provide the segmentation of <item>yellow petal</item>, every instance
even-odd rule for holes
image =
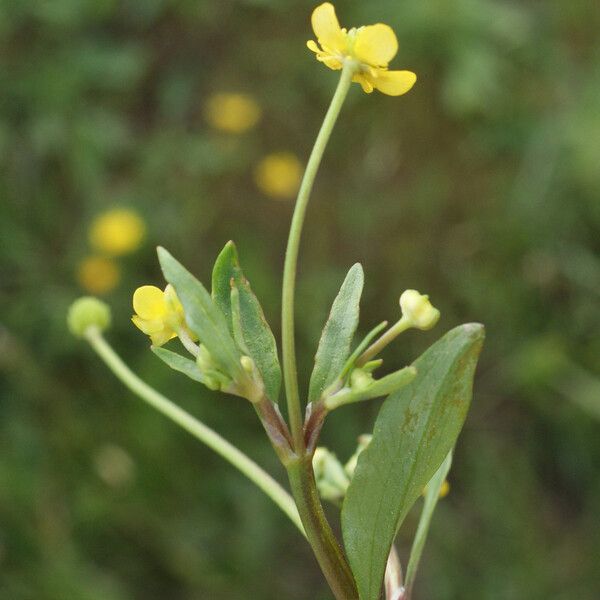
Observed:
[[[150,335],[151,341],[154,346],[161,346],[177,335],[169,329],[165,329],[161,331],[154,334]]]
[[[388,25],[382,24],[377,24],[364,27],[357,31],[354,46],[354,54],[359,61],[374,66],[386,66],[392,58],[396,55],[398,48],[398,44],[396,36],[394,32]]]
[[[133,322],[137,328],[147,335],[150,335],[163,330],[164,326],[163,321],[159,319],[151,320],[143,319],[136,315],[131,318]]]
[[[376,77],[371,80],[374,87],[383,93],[392,96],[398,96],[406,93],[412,88],[417,78],[415,73],[406,70],[402,71],[379,71]]]
[[[321,52],[317,44],[314,40],[308,40],[306,44],[309,49],[314,52],[317,53]]]
[[[312,14],[311,21],[314,32],[319,42],[322,46],[326,46],[330,49],[341,52],[345,50],[346,43],[346,36],[340,26],[336,15],[334,6],[330,2],[326,2],[315,8]]]
[[[353,81],[359,83],[365,93],[371,93],[374,88],[372,84],[369,80],[366,74],[358,73],[353,76]]]
[[[155,286],[146,285],[136,289],[133,296],[133,308],[137,315],[146,320],[159,319],[165,315],[166,311],[166,306],[164,300],[164,292]]]
[[[177,295],[175,290],[171,284],[168,284],[165,288],[163,297],[167,309],[173,312],[183,315],[184,313],[183,305],[181,303]]]
[[[329,68],[333,70],[340,70],[343,66],[342,62],[336,58],[328,55],[323,54],[318,56],[317,55],[317,59],[324,64]]]

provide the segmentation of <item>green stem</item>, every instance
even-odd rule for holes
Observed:
[[[306,530],[308,538],[321,568],[334,595],[337,600],[358,600],[358,594],[352,573],[341,548],[325,516],[315,484],[311,457],[305,457],[296,461],[288,466],[288,474],[292,491]]]
[[[307,206],[315,178],[326,146],[350,86],[355,67],[351,61],[344,65],[338,85],[317,137],[306,167],[299,191],[291,224],[284,266],[282,298],[282,346],[283,368],[288,411],[291,431],[296,451],[301,456],[304,450],[304,443],[302,423],[302,415],[298,387],[295,347],[294,316],[294,302],[296,271],[300,240]]]
[[[364,351],[362,355],[357,359],[355,364],[359,367],[365,364],[378,354],[400,334],[408,329],[412,326],[412,323],[403,317],[387,331],[383,335]]]
[[[135,394],[172,421],[187,431],[197,439],[209,447],[235,467],[256,485],[287,515],[302,534],[306,536],[298,511],[292,498],[281,485],[246,455],[210,428],[179,407],[147,384],[132,372],[107,342],[97,328],[89,327],[84,336],[92,347],[118,379]]]
[[[296,357],[295,353],[294,308],[295,282],[300,239],[307,207],[313,185],[324,151],[349,89],[357,66],[353,61],[345,61],[340,79],[309,158],[298,195],[291,224],[284,266],[282,298],[282,346],[283,370],[290,427],[297,459],[287,465],[289,479],[294,498],[309,541],[325,577],[338,600],[353,600],[358,598],[356,586],[349,566],[341,548],[324,514],[315,484],[311,460],[312,453],[307,454],[304,436],[302,412],[298,387]]]

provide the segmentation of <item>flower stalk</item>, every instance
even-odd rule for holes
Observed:
[[[83,336],[118,379],[135,394],[159,412],[178,425],[229,462],[263,491],[290,519],[303,535],[306,536],[295,502],[285,489],[266,472],[246,455],[213,430],[178,406],[143,381],[122,361],[105,339],[97,326],[90,326],[85,331]]]
[[[353,61],[347,61],[344,65],[338,85],[317,137],[302,180],[295,207],[289,234],[284,267],[282,297],[282,344],[283,370],[290,425],[296,452],[303,453],[304,443],[302,428],[302,414],[299,395],[295,347],[294,304],[297,262],[301,235],[308,203],[318,169],[325,149],[351,84],[356,66]]]

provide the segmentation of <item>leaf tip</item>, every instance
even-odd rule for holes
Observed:
[[[467,323],[461,326],[463,330],[473,341],[480,340],[484,341],[485,335],[485,326],[480,323]]]
[[[217,258],[217,263],[223,259],[227,262],[234,267],[239,267],[239,258],[236,245],[233,240],[229,240],[224,246]]]
[[[361,278],[364,278],[364,270],[362,264],[359,262],[355,262],[352,266],[349,271],[350,272],[357,272],[360,274]]]
[[[161,246],[157,246],[157,253],[159,261],[162,264],[164,260],[169,258],[172,256],[171,255],[165,248]]]

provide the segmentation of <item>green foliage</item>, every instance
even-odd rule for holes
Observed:
[[[262,377],[267,397],[274,402],[278,401],[281,384],[281,371],[278,358],[276,341],[264,315],[262,308],[240,266],[236,246],[230,241],[225,246],[217,258],[213,268],[212,277],[212,296],[215,303],[221,310],[228,320],[232,334],[234,334],[232,306],[232,293],[235,289],[238,295],[239,311],[239,318],[243,343],[254,361]]]
[[[196,362],[177,353],[161,347],[152,347],[152,352],[171,368],[186,375],[193,380],[202,383],[206,385],[207,381],[205,377],[199,368]]]
[[[311,376],[309,388],[309,402],[313,402],[319,399],[323,391],[339,378],[350,353],[351,343],[358,325],[359,313],[359,304],[364,282],[364,273],[361,265],[357,263],[349,270],[337,296],[334,301],[328,318],[321,336],[315,358],[315,365]]]
[[[309,3],[271,0],[219,1],[20,0],[0,3],[0,241],[0,597],[12,600],[106,600],[174,598],[327,600],[331,597],[296,533],[261,496],[185,436],[136,404],[123,402],[123,390],[65,330],[64,313],[71,300],[83,292],[74,275],[87,251],[86,229],[96,213],[115,204],[135,207],[148,224],[147,245],[121,263],[121,284],[104,298],[113,308],[112,341],[140,375],[224,432],[277,473],[276,463],[253,414],[235,400],[218,402],[202,386],[161,366],[130,322],[132,292],[140,284],[164,285],[152,247],[163,244],[205,282],[222,242],[233,237],[244,250],[244,267],[277,336],[281,258],[291,205],[264,197],[253,184],[253,167],[266,152],[290,149],[305,158],[334,86],[336,74],[319,67],[303,45],[310,35]],[[421,566],[417,594],[433,600],[519,600],[529,598],[596,600],[600,597],[599,469],[598,396],[600,341],[600,229],[599,176],[600,13],[594,0],[510,2],[506,0],[419,1],[376,0],[338,3],[348,25],[383,21],[397,31],[401,50],[391,66],[416,70],[420,80],[402,102],[352,91],[317,180],[302,250],[296,318],[300,381],[308,381],[320,332],[347,265],[361,259],[369,275],[361,305],[360,337],[376,322],[397,317],[397,296],[408,286],[427,291],[442,311],[442,328],[476,318],[487,325],[488,339],[471,411],[456,450],[451,495],[438,505]],[[213,130],[202,115],[207,97],[221,91],[249,91],[264,109],[256,129],[236,137]],[[344,457],[354,452],[356,437],[372,427],[376,403],[336,412],[323,432],[323,443]],[[408,335],[385,354],[386,373],[407,364],[438,336],[436,332]],[[114,458],[99,460],[107,443],[120,448],[133,464],[131,478],[105,478],[124,466]],[[399,551],[406,556],[419,516],[409,513],[398,539]]]
[[[411,382],[417,376],[417,371],[415,367],[409,366],[378,379],[374,379],[368,374],[363,375],[362,370],[354,371],[351,377],[351,387],[344,388],[334,395],[328,398],[325,402],[326,407],[331,410],[342,405],[380,397],[392,394]],[[364,381],[356,382],[356,374],[361,374],[361,380],[364,375]]]
[[[415,363],[417,375],[412,383],[387,398],[379,413],[374,429],[372,441],[359,457],[355,473],[347,492],[342,511],[342,522],[345,546],[358,586],[361,600],[378,600],[388,555],[395,536],[409,510],[455,444],[470,405],[474,373],[484,337],[483,326],[476,324],[467,324],[453,329],[426,351]]]
[[[225,317],[220,309],[213,301],[210,295],[201,283],[163,248],[158,248],[158,254],[160,263],[166,280],[173,285],[184,308],[189,327],[200,339],[207,348],[218,366],[222,369],[223,373],[236,377],[242,374],[242,369],[240,363],[241,356],[230,333]]]

